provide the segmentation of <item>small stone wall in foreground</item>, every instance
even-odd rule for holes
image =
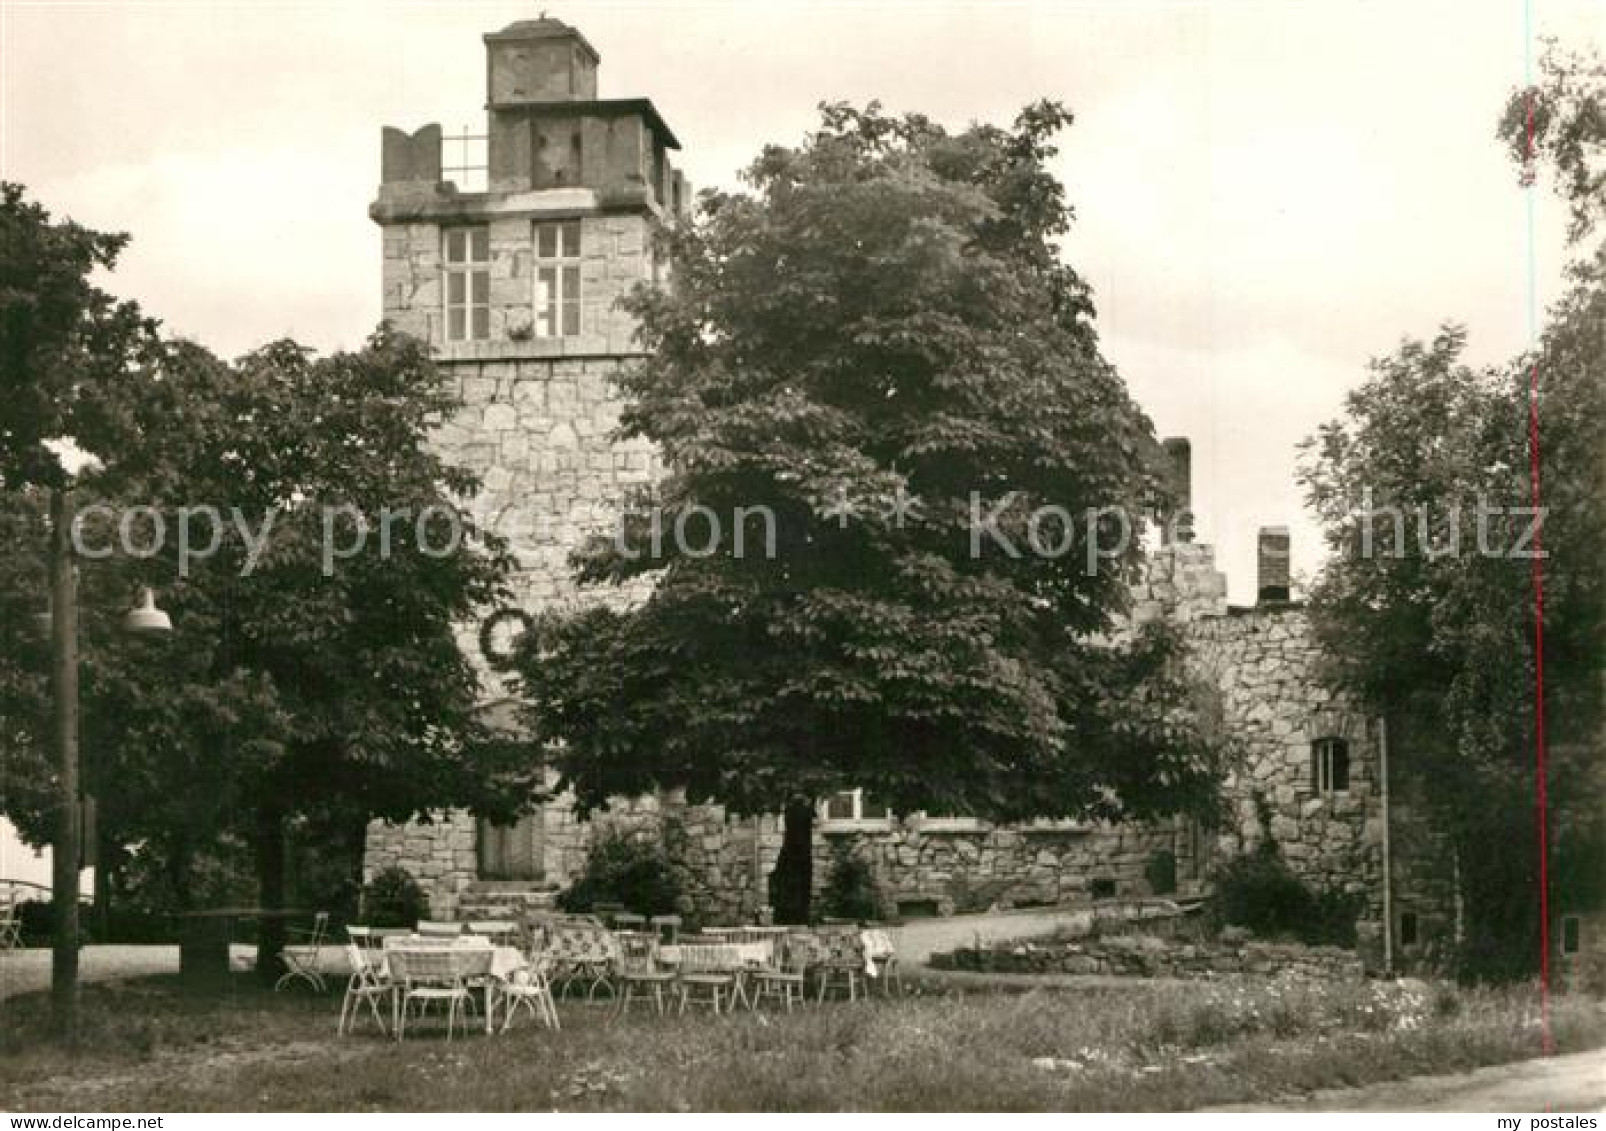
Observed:
[[[1360,979],[1365,975],[1360,955],[1338,947],[1260,942],[1233,944],[1172,941],[1147,934],[1099,936],[1071,941],[1055,940],[1006,942],[989,946],[960,948],[950,953],[932,955],[928,963],[934,968],[974,972],[1028,974],[1118,975],[1152,977],[1206,977],[1217,974],[1291,974],[1335,980]]]

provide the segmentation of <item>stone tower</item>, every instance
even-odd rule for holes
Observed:
[[[688,208],[690,190],[669,156],[680,145],[649,99],[598,97],[599,54],[578,30],[543,16],[486,35],[487,119],[483,138],[445,138],[439,126],[382,131],[382,182],[369,214],[383,229],[383,312],[391,324],[427,342],[462,394],[463,409],[438,427],[435,440],[448,460],[479,473],[485,489],[476,504],[482,523],[507,537],[519,562],[514,584],[517,610],[533,612],[565,600],[571,594],[567,555],[588,533],[606,527],[624,492],[656,475],[655,454],[645,442],[613,443],[619,408],[611,378],[640,354],[633,321],[616,303],[638,283],[656,278],[651,236],[656,225]],[[401,862],[428,888],[439,912],[449,910],[476,878],[539,879],[548,871],[545,845],[566,815],[551,809],[507,830],[480,825],[464,813],[424,826],[373,826],[369,835],[368,870]],[[465,627],[462,646],[480,657],[483,633]],[[499,708],[494,690],[487,710]]]

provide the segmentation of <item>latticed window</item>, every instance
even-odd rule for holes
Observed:
[[[1311,746],[1311,790],[1320,796],[1349,790],[1350,760],[1348,744],[1344,738],[1330,737],[1315,740]]]
[[[579,335],[581,319],[581,225],[579,220],[539,222],[535,225],[535,289],[534,332],[536,337],[569,337]]]
[[[869,798],[862,788],[834,793],[824,801],[822,816],[825,821],[857,821],[890,819],[892,815],[890,808],[878,804]]]
[[[454,342],[488,339],[490,330],[490,261],[488,228],[483,225],[447,227],[443,229],[444,305],[447,341]]]

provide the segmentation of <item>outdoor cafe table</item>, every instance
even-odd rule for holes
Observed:
[[[508,981],[519,971],[527,968],[528,961],[523,953],[514,947],[492,945],[485,937],[467,936],[446,940],[436,937],[391,934],[384,937],[382,945],[383,952],[377,967],[378,976],[385,979],[390,977],[388,953],[393,950],[490,950],[492,954],[490,976],[483,985],[485,1000],[485,1022],[487,1035],[492,1032],[495,986]]]

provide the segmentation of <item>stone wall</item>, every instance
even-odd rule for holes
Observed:
[[[631,830],[660,839],[680,872],[685,898],[681,913],[705,923],[753,922],[767,902],[767,882],[781,844],[779,817],[736,818],[715,805],[688,805],[671,797],[646,797],[617,801],[612,809],[581,821],[567,798],[558,798],[531,818],[541,822],[546,887],[564,888],[582,873],[592,841],[612,830]],[[477,876],[476,820],[464,810],[437,813],[435,821],[393,825],[375,821],[369,826],[365,859],[365,880],[384,867],[401,866],[418,880],[430,899],[432,915],[450,919]]]
[[[1231,855],[1250,851],[1269,834],[1295,872],[1317,889],[1363,894],[1375,891],[1380,872],[1381,813],[1378,805],[1376,743],[1366,715],[1319,679],[1320,657],[1304,610],[1286,605],[1243,610],[1190,623],[1188,632],[1197,668],[1221,690],[1226,723],[1241,747],[1242,761],[1230,772],[1225,788],[1233,813],[1223,832],[1222,850]],[[1329,737],[1346,740],[1349,754],[1348,788],[1320,793],[1312,779],[1312,742]],[[1270,815],[1269,828],[1263,826],[1255,797],[1263,798]]]
[[[642,440],[614,440],[620,406],[612,381],[628,358],[572,356],[550,359],[535,357],[455,362],[451,367],[465,404],[452,418],[439,424],[434,441],[445,459],[482,476],[482,491],[470,506],[482,524],[506,538],[518,564],[511,582],[517,606],[531,612],[553,609],[578,598],[569,563],[569,554],[593,534],[611,535],[625,493],[658,477],[659,465],[654,448]],[[622,602],[639,598],[641,591],[625,588],[603,595]],[[478,644],[473,631],[465,630],[464,645],[477,656]]]
[[[816,898],[824,890],[837,858],[849,855],[868,863],[875,887],[878,907],[883,916],[925,914],[941,915],[1085,901],[1095,895],[1141,895],[1150,892],[1146,871],[1158,851],[1173,852],[1180,881],[1186,885],[1194,873],[1193,840],[1179,823],[1122,825],[1045,822],[1036,826],[993,827],[981,822],[927,821],[917,817],[888,823],[884,830],[833,831],[828,823],[815,837],[814,878]]]
[[[930,957],[933,968],[989,973],[1099,975],[1191,978],[1229,974],[1292,975],[1339,980],[1360,980],[1366,968],[1359,954],[1338,947],[1317,947],[1267,942],[1213,943],[1172,940],[1145,934],[1128,934],[1074,940],[1022,941],[977,948],[969,947]]]
[[[591,841],[608,830],[636,830],[661,840],[679,873],[685,898],[679,912],[704,924],[754,922],[768,902],[767,881],[780,845],[779,817],[737,818],[716,805],[687,805],[673,798],[649,796],[616,803],[612,809],[581,822],[567,807],[556,807],[559,827],[548,858],[562,883],[569,883],[582,871]]]
[[[448,919],[453,915],[461,895],[477,877],[476,821],[464,810],[447,810],[436,813],[434,821],[394,824],[378,821],[369,822],[366,837],[363,870],[365,884],[377,873],[391,867],[403,868],[418,882],[429,900],[431,915]]]

